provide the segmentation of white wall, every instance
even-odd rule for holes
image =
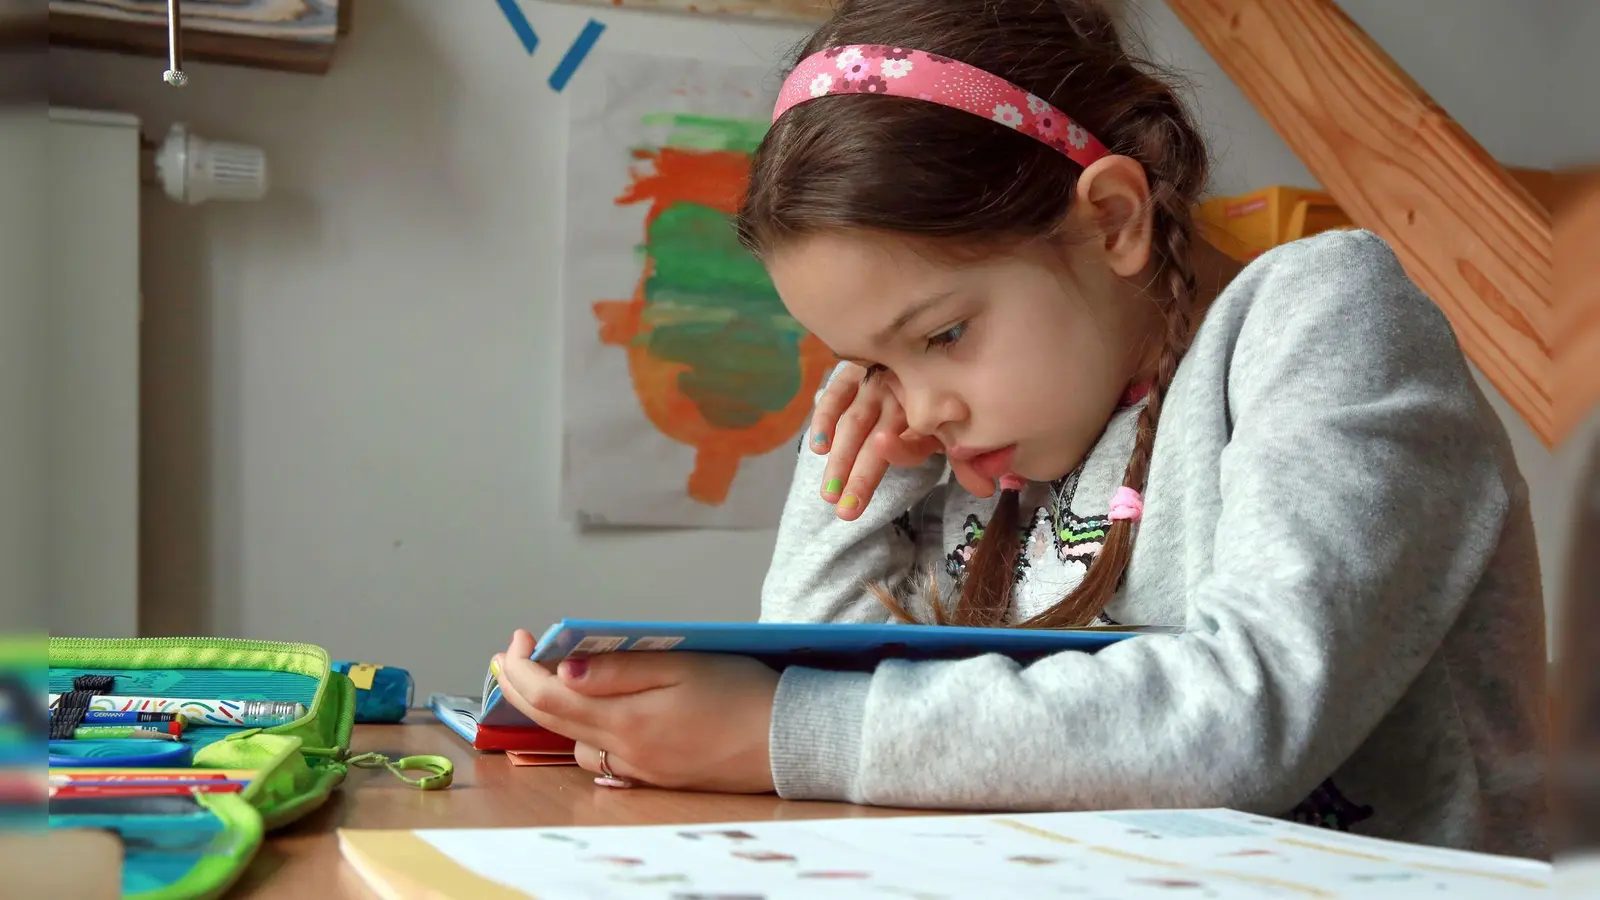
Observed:
[[[47,132],[45,105],[22,105],[18,96],[7,96],[3,101],[16,104],[0,110],[0,274],[0,430],[0,639],[14,633],[43,633],[47,628],[41,604],[45,580],[40,523],[43,519],[44,447],[41,408],[43,358],[41,350],[45,342],[46,245],[39,223],[44,213],[44,194],[39,173],[45,169]],[[0,66],[0,73],[13,78],[19,74],[14,66]]]
[[[42,519],[50,631],[89,637],[129,637],[138,635],[139,603],[138,571],[140,495],[138,463],[140,255],[139,121],[126,114],[56,108],[50,109],[48,161],[42,174],[49,189],[45,218],[49,282],[44,359],[45,509]]]
[[[564,105],[544,79],[594,9],[522,2],[544,44],[528,58],[492,3],[386,0],[359,5],[353,33],[325,78],[192,64],[192,85],[176,91],[160,84],[161,61],[74,52],[54,53],[54,102],[128,109],[143,117],[152,136],[180,118],[204,133],[263,145],[273,165],[273,194],[260,204],[181,208],[147,192],[145,207],[144,626],[155,633],[200,632],[316,640],[338,655],[411,667],[422,690],[475,688],[486,660],[518,625],[538,630],[560,614],[735,618],[752,616],[773,536],[766,532],[576,534],[556,519],[560,401],[557,305]],[[1546,166],[1557,149],[1528,138],[1550,126],[1510,121],[1537,113],[1538,41],[1515,37],[1525,21],[1520,0],[1344,0],[1343,5],[1504,162]],[[1198,83],[1222,192],[1312,178],[1162,4],[1144,0],[1150,41]],[[772,63],[802,32],[604,10],[603,46]],[[1523,463],[1533,479],[1551,456],[1523,439]],[[1559,492],[1540,481],[1541,530]],[[668,579],[668,563],[697,574]]]

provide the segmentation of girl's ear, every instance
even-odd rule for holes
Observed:
[[[1150,190],[1145,170],[1141,164],[1128,156],[1108,155],[1091,164],[1078,179],[1074,205],[1081,222],[1091,227],[1103,243],[1102,249],[1112,270],[1120,277],[1132,278],[1144,272],[1150,260],[1152,250],[1153,218]]]

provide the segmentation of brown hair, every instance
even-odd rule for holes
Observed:
[[[953,254],[1002,252],[1036,240],[1058,238],[1082,169],[1059,151],[1003,125],[933,103],[891,96],[840,94],[811,99],[775,121],[753,159],[750,188],[736,220],[741,239],[757,256],[795,238],[826,232],[869,230],[913,239]],[[1089,130],[1114,153],[1130,157],[1144,166],[1151,190],[1156,298],[1166,323],[1165,339],[1123,484],[1143,490],[1163,399],[1197,323],[1195,278],[1190,259],[1192,209],[1206,182],[1207,159],[1202,140],[1172,86],[1127,50],[1107,9],[1090,0],[842,0],[832,18],[805,43],[795,61],[839,44],[872,44],[916,49],[967,62],[1047,100]],[[1020,546],[1019,497],[1008,489],[1001,496],[967,569],[955,610],[947,612],[930,585],[932,618],[939,624],[1000,625],[1008,611]],[[1078,589],[1022,625],[1046,628],[1088,624],[1111,601],[1132,553],[1131,522],[1117,521]],[[877,597],[904,621],[913,618],[888,590],[876,586]]]

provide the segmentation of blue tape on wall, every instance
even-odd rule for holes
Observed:
[[[516,0],[497,0],[498,5],[529,55],[533,54],[538,44],[538,38],[529,21],[517,4]]]
[[[549,78],[549,86],[558,93],[563,89],[596,42],[605,28],[603,24],[591,18]]]

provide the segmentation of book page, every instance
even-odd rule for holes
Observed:
[[[1472,898],[1498,900],[1548,895],[1551,873],[1547,864],[1372,840],[1241,813],[1217,810],[951,816],[793,821],[673,826],[419,830],[414,834],[475,874],[545,900],[569,898],[660,898],[664,900],[784,900],[828,895],[829,900],[900,897],[921,900],[1009,897],[1073,897],[1085,900],[1136,900],[1140,898]]]

